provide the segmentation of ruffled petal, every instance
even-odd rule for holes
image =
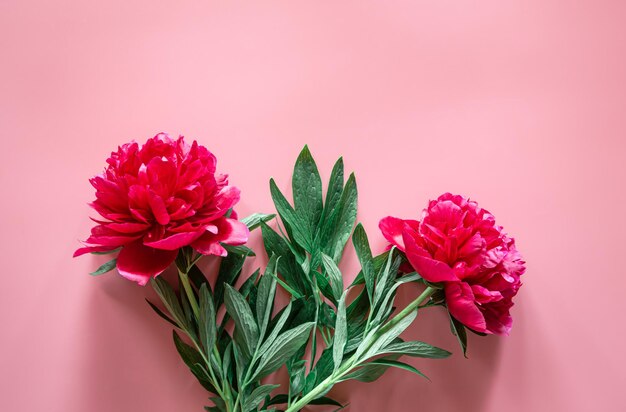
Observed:
[[[403,239],[403,230],[405,226],[405,221],[401,219],[390,216],[380,219],[379,227],[383,235],[391,244],[397,246],[401,251],[405,251],[405,245]]]
[[[161,250],[145,246],[141,241],[136,241],[123,247],[119,254],[117,262],[117,269],[122,276],[141,285],[145,285],[150,279],[159,275],[174,261],[177,255],[178,251]]]
[[[485,318],[475,303],[471,286],[464,282],[450,282],[445,285],[446,304],[451,315],[466,326],[475,331],[483,333],[489,333],[486,327],[486,323]]]
[[[146,246],[151,247],[156,249],[169,250],[176,250],[182,247],[190,244],[201,236],[202,236],[203,232],[202,231],[198,232],[186,232],[178,233],[173,235],[156,241],[143,243]]]
[[[74,252],[73,257],[77,257],[87,253],[98,252],[108,252],[116,249],[116,247],[97,245],[86,245],[83,247],[78,249]]]
[[[430,282],[436,283],[439,282],[458,282],[459,280],[456,276],[453,271],[446,263],[432,259],[426,250],[419,246],[417,244],[414,238],[406,233],[404,233],[403,238],[406,248],[406,255],[413,268],[425,279]]]
[[[217,229],[217,233],[212,233],[212,230],[206,230],[203,235],[193,242],[191,246],[200,253],[207,255],[211,255],[226,256],[227,252],[220,244],[221,243],[232,245],[243,245],[247,240],[249,235],[249,231],[246,225],[236,219],[223,218],[214,222]]]

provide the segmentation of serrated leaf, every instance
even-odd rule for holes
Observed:
[[[101,275],[109,272],[116,268],[117,258],[115,258],[103,264],[95,271],[90,273],[90,275],[95,276]]]
[[[151,284],[165,306],[169,313],[180,326],[186,326],[186,319],[177,297],[170,285],[165,280],[160,277],[151,279]]]
[[[297,215],[301,221],[305,223],[309,245],[312,245],[317,229],[318,224],[321,217],[323,207],[322,198],[322,183],[317,166],[306,144],[297,158],[292,178],[292,189],[294,201],[294,208]],[[313,252],[312,248],[309,252]]]
[[[199,317],[198,321],[199,335],[200,340],[205,350],[205,354],[207,358],[211,358],[211,353],[216,341],[216,315],[213,303],[213,299],[206,284],[203,284],[200,289],[199,294]]]
[[[242,349],[246,350],[248,354],[252,354],[256,347],[258,341],[259,335],[258,327],[254,319],[254,317],[250,308],[244,297],[236,290],[227,284],[225,291],[225,303],[227,311],[232,319],[234,320],[236,329],[241,335],[244,347]]]
[[[300,325],[286,331],[279,335],[273,344],[268,348],[266,352],[262,352],[258,367],[251,381],[262,378],[275,371],[289,359],[301,346],[305,344],[308,339],[311,329],[315,324],[312,322]]]
[[[256,410],[264,399],[276,388],[281,385],[262,385],[253,390],[251,394],[246,398],[243,408],[243,412],[248,412],[252,410]]]
[[[260,226],[261,222],[267,222],[273,219],[277,215],[273,214],[269,214],[255,213],[240,220],[240,221],[246,225],[250,231],[254,230]]]
[[[333,339],[333,354],[334,370],[338,369],[343,359],[344,349],[348,340],[348,336],[346,314],[346,304],[345,302],[348,291],[347,289],[342,295],[337,305],[337,313],[334,336]]]
[[[413,357],[429,358],[434,359],[441,359],[449,357],[451,353],[445,350],[420,341],[409,341],[403,342],[392,343],[383,349],[383,353],[397,353]]]
[[[374,267],[374,263],[366,232],[361,224],[358,224],[355,229],[352,238],[354,247],[358,258],[361,265],[367,291],[370,302],[373,302],[374,287],[376,279],[376,273]]]
[[[340,270],[333,259],[329,256],[325,254],[322,254],[322,263],[327,275],[329,279],[333,294],[336,300],[340,299],[343,292],[343,280],[342,275]]]

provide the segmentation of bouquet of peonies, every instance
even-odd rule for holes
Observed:
[[[449,313],[451,329],[466,352],[466,330],[481,334],[508,334],[512,324],[510,312],[525,266],[512,238],[507,236],[490,213],[464,197],[447,193],[430,202],[419,220],[384,217],[379,226],[391,247],[374,257],[364,227],[357,223],[357,188],[354,173],[345,180],[342,158],[334,166],[324,195],[317,167],[306,145],[296,160],[293,175],[293,203],[289,202],[271,179],[270,190],[282,227],[277,221],[274,229],[268,224],[276,215],[255,214],[239,220],[234,208],[239,199],[239,189],[229,185],[227,176],[216,173],[216,157],[203,146],[159,134],[141,146],[132,141],[111,154],[104,173],[91,179],[97,196],[91,205],[101,217],[76,256],[88,253],[118,253],[92,274],[98,275],[116,269],[122,276],[143,286],[149,282],[161,299],[161,306],[148,302],[156,313],[174,326],[173,339],[180,356],[210,395],[209,411],[233,412],[268,411],[299,411],[307,405],[343,405],[325,395],[337,383],[352,379],[371,383],[392,366],[423,376],[420,371],[399,359],[404,356],[440,359],[451,353],[420,341],[404,341],[399,335],[412,324],[421,308],[438,306]],[[269,261],[262,274],[259,268],[240,283],[244,261],[256,254],[245,245],[250,231],[260,229]],[[347,288],[338,265],[350,236],[362,269]],[[398,288],[409,283],[423,286],[423,293],[405,307],[395,308],[394,301]],[[221,256],[218,273],[203,273],[196,264],[207,255]],[[282,386],[264,378],[286,365],[290,381]],[[159,275],[173,263],[178,270],[178,285],[171,285]],[[274,299],[279,288],[291,297],[288,305],[278,308]]]

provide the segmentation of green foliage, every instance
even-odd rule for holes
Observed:
[[[260,228],[269,262],[262,275],[259,269],[241,283],[242,269],[247,258],[256,255],[247,246],[225,246],[229,255],[222,259],[217,275],[207,277],[195,264],[199,257],[190,249],[181,250],[177,263],[180,273],[179,294],[161,277],[151,281],[165,309],[148,302],[157,314],[188,336],[187,343],[174,331],[174,343],[181,357],[202,385],[214,395],[205,410],[236,412],[270,411],[274,405],[287,405],[280,410],[294,412],[307,405],[324,404],[344,408],[339,402],[324,396],[336,383],[350,379],[372,382],[392,366],[422,376],[416,368],[398,360],[403,356],[439,359],[450,355],[448,351],[417,341],[403,342],[399,336],[415,320],[420,303],[431,306],[444,304],[442,298],[425,302],[435,289],[429,288],[408,308],[393,317],[395,295],[399,287],[410,282],[424,282],[417,273],[403,275],[399,270],[405,256],[394,248],[374,257],[364,227],[359,223],[355,229],[358,193],[354,173],[344,183],[344,166],[341,157],[333,166],[325,196],[318,168],[306,145],[295,163],[292,182],[293,204],[284,196],[274,179],[270,179],[270,192],[280,219],[273,228],[267,224],[276,215],[254,214],[241,220],[252,230]],[[361,269],[353,283],[346,288],[339,265],[346,243],[351,236]],[[288,367],[289,387],[272,398],[271,393],[280,386],[260,381],[284,366]],[[275,296],[279,287],[290,295],[290,302],[282,308],[276,306]],[[451,318],[452,329],[459,335],[466,331],[462,328]]]

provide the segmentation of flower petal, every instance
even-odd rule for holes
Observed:
[[[176,250],[182,247],[190,244],[201,236],[204,232],[200,231],[198,232],[184,232],[178,233],[162,239],[156,241],[143,243],[146,246],[151,247],[156,249],[169,250]]]
[[[405,251],[405,247],[402,235],[405,224],[404,220],[390,216],[380,219],[379,227],[384,237],[392,244],[398,247],[401,251]]]
[[[451,315],[466,326],[475,331],[483,333],[489,333],[486,327],[486,322],[484,317],[480,310],[475,303],[471,286],[464,282],[450,282],[445,285],[446,304]]]
[[[414,238],[405,232],[403,235],[403,239],[406,247],[406,255],[413,268],[425,279],[430,282],[458,282],[459,280],[456,276],[451,268],[446,263],[432,259],[426,250],[419,246],[417,244]]]
[[[162,273],[176,258],[178,251],[161,250],[145,246],[141,241],[136,241],[123,247],[119,254],[117,262],[117,268],[120,274],[127,279],[132,280],[142,285],[146,284],[150,278],[155,277]]]
[[[203,235],[191,244],[194,249],[205,255],[211,255],[226,256],[227,252],[219,243],[224,243],[230,245],[243,245],[247,240],[249,235],[249,231],[246,225],[236,219],[222,218],[214,222],[217,229],[217,233],[213,233],[209,230],[205,231]]]

